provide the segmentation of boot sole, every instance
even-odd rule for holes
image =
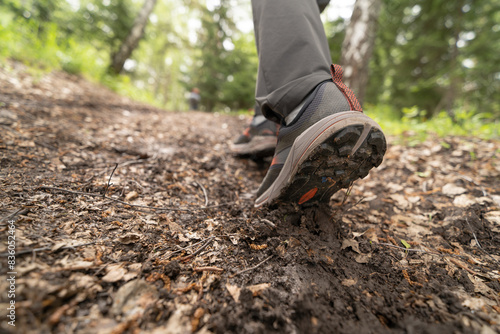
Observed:
[[[279,175],[272,185],[256,201],[254,206],[259,207],[263,205],[283,202],[290,203],[295,203],[302,206],[311,206],[328,203],[332,195],[342,188],[348,188],[355,180],[366,177],[371,169],[380,165],[387,148],[386,139],[379,125],[369,117],[357,111],[348,111],[334,114],[323,119],[310,127],[296,138],[285,163]]]

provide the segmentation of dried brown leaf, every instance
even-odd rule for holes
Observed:
[[[228,284],[230,283],[226,283],[226,288],[235,301],[235,302],[239,302],[239,297],[241,292],[241,288],[237,287],[239,286]]]
[[[354,251],[359,254],[361,254],[360,250],[359,249],[359,244],[356,240],[352,239],[344,239],[342,243],[342,245],[341,249],[343,250],[347,248],[351,248]]]

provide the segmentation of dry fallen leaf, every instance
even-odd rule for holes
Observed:
[[[361,264],[368,263],[372,255],[370,254],[359,254],[355,256],[355,260],[356,262]]]
[[[463,194],[468,191],[467,190],[467,189],[457,186],[456,185],[452,183],[448,183],[442,187],[442,193],[447,196],[453,197],[454,196]]]
[[[125,199],[128,201],[134,200],[134,199],[138,198],[138,193],[135,191],[131,191],[133,192],[129,192],[126,196]]]
[[[359,249],[359,244],[356,240],[352,239],[345,239],[343,241],[341,249],[343,250],[350,247],[352,250],[359,254],[361,254],[360,250]]]
[[[172,221],[169,221],[168,223],[169,229],[170,231],[178,233],[182,233],[184,230],[180,225]]]
[[[252,292],[253,296],[257,296],[258,295],[264,290],[270,287],[272,285],[269,283],[262,283],[254,285],[250,286],[245,287]]]
[[[348,278],[350,279],[346,279],[341,282],[342,285],[345,286],[352,286],[356,284],[357,284],[357,279],[353,278]]]
[[[228,284],[230,283],[226,283],[226,288],[230,294],[236,302],[239,302],[239,297],[241,292],[241,288],[237,287],[239,286]]]
[[[113,304],[110,310],[111,314],[116,315],[114,316],[123,315],[129,317],[135,314],[142,314],[148,306],[155,302],[158,297],[157,289],[151,284],[149,284],[143,280],[138,279],[129,282],[120,287],[113,297]]]
[[[101,279],[105,282],[106,282],[110,283],[115,282],[122,280],[127,272],[128,271],[124,268],[123,268],[122,264],[115,264],[108,266],[106,269],[107,274]]]
[[[138,233],[129,232],[124,235],[119,237],[118,240],[120,243],[125,244],[129,244],[134,243],[140,240],[142,235]]]
[[[491,211],[489,212],[484,214],[484,218],[490,222],[496,224],[500,226],[500,211]]]
[[[173,312],[164,326],[156,327],[150,334],[179,333],[192,333],[192,326],[189,315],[193,305],[187,304],[176,303],[173,307],[174,311]]]
[[[393,194],[389,196],[389,197],[396,202],[397,207],[404,210],[410,208],[411,206],[410,202],[405,198],[405,196],[398,194]]]

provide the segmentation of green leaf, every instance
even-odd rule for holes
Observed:
[[[404,245],[406,249],[410,249],[411,247],[411,245],[403,239],[400,240],[403,245]]]

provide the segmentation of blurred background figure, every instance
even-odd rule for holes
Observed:
[[[189,95],[189,109],[192,110],[198,110],[199,104],[201,98],[199,89],[195,87],[196,88],[193,88]]]

